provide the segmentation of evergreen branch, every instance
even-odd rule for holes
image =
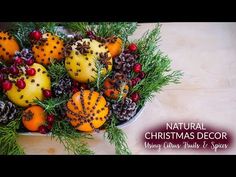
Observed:
[[[24,155],[24,151],[22,147],[17,143],[17,135],[18,135],[16,130],[19,128],[20,122],[21,119],[17,119],[13,121],[12,121],[6,125],[4,125],[0,126],[0,155]]]
[[[57,22],[35,22],[35,29],[40,29],[42,33],[46,33],[48,32],[53,34],[57,34],[57,30],[58,24]]]
[[[128,36],[132,35],[136,29],[137,27],[137,23],[135,22],[101,22],[99,23],[95,23],[91,25],[94,30],[96,35],[103,37],[109,37],[113,35],[114,35],[121,38],[124,41],[126,41]]]
[[[94,31],[97,36],[105,37],[109,37],[113,35],[120,37],[123,41],[126,41],[128,37],[129,36],[133,34],[137,27],[137,23],[135,22],[99,22],[88,24],[90,23],[82,22],[68,22],[70,23],[65,23],[64,26],[68,29],[72,30],[74,32],[79,32],[83,35],[85,35],[87,31]]]
[[[85,22],[70,22],[62,24],[68,29],[69,29],[73,32],[80,33],[83,35],[85,35],[87,31],[91,30],[90,25],[89,27],[89,23]]]
[[[57,27],[58,23],[54,22],[16,22],[18,23],[14,23],[9,30],[14,36],[17,39],[20,44],[21,48],[30,48],[30,44],[31,45],[29,36],[30,32],[34,31],[35,29],[39,29],[43,33],[49,32],[53,34],[57,34]]]
[[[106,74],[103,74],[103,69],[105,69],[105,66],[102,64],[97,60],[96,59],[95,64],[97,75],[95,82],[91,83],[91,87],[96,88],[97,91],[100,91],[103,86],[105,79],[109,77],[111,75],[112,71],[106,71]]]
[[[29,48],[30,46],[30,40],[29,36],[30,32],[32,32],[35,28],[35,24],[32,22],[16,22],[18,23],[14,23],[9,30],[12,35],[13,33],[13,35],[18,41],[22,49],[23,48]]]
[[[72,152],[72,153],[76,154],[85,155],[94,154],[88,147],[88,146],[84,140],[86,139],[90,139],[93,137],[89,134],[82,133],[75,131],[75,130],[68,122],[64,120],[65,121],[58,121],[54,123],[52,130],[52,138],[53,138],[63,144],[68,153]]]
[[[116,126],[117,122],[116,118],[113,116],[112,118],[111,116],[111,120],[110,124],[107,124],[104,135],[109,141],[109,142],[115,146],[115,150],[116,154],[121,155],[130,155],[131,153],[131,151],[130,151],[126,141],[127,138],[125,133],[120,129]]]
[[[52,86],[56,85],[57,83],[58,85],[59,80],[67,75],[67,71],[63,62],[56,62],[58,63],[53,62],[52,63],[48,68],[48,72],[52,80]]]
[[[160,39],[160,25],[158,25],[151,31],[146,33],[142,38],[137,41],[136,41],[139,50],[140,56],[137,60],[138,62],[142,64],[142,70],[146,73],[146,77],[142,80],[135,86],[131,89],[130,93],[137,91],[140,93],[141,97],[140,101],[138,102],[138,106],[142,106],[144,105],[146,101],[150,101],[153,97],[155,92],[159,92],[165,86],[171,83],[179,83],[179,81],[183,74],[181,71],[171,71],[171,61],[168,56],[164,55],[163,54],[160,50],[158,52],[157,43]],[[136,74],[132,73],[132,77],[136,76],[134,75]]]
[[[70,97],[70,95],[64,95],[61,97],[59,97],[47,99],[43,101],[41,101],[37,99],[34,100],[35,103],[40,106],[44,108],[45,112],[48,112],[46,113],[57,115],[57,113],[58,109],[59,109],[65,105],[68,101]]]

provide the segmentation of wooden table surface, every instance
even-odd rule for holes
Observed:
[[[141,141],[142,131],[154,125],[159,125],[164,122],[171,121],[192,121],[204,122],[214,126],[226,129],[232,132],[234,137],[236,134],[236,49],[236,23],[163,23],[161,30],[162,39],[160,43],[160,47],[164,52],[170,56],[173,61],[171,66],[175,69],[181,70],[185,73],[181,84],[168,86],[164,88],[162,92],[158,93],[155,97],[152,102],[147,103],[143,113],[137,121],[124,129],[128,137],[128,144],[133,154],[172,154],[179,153],[195,154],[204,152],[188,151],[179,152],[177,151],[154,152],[146,151]],[[62,145],[56,142],[49,137],[37,136],[39,137],[20,136],[18,140],[20,144],[24,147],[27,154],[68,154]],[[114,148],[103,138],[103,134],[94,134],[94,139],[88,141],[90,148],[97,154],[114,154]],[[141,24],[131,39],[139,38],[148,29],[152,29],[156,24],[147,23]],[[228,154],[236,154],[236,144],[234,140],[232,149],[222,152]]]

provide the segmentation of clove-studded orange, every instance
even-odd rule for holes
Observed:
[[[119,38],[114,36],[110,36],[112,37],[108,38],[108,42],[106,43],[106,47],[107,46],[110,53],[112,57],[113,58],[117,56],[121,53],[122,49],[122,40]]]
[[[13,84],[12,83],[12,88],[10,90],[6,91],[6,94],[11,101],[17,105],[22,107],[26,107],[31,105],[35,99],[38,99],[42,101],[44,99],[43,90],[47,89],[48,90],[52,89],[51,88],[51,84],[50,77],[45,67],[44,68],[41,64],[35,63],[27,70],[26,66],[23,66],[19,67],[20,72],[19,70],[20,75],[16,77],[14,75],[10,74],[9,73],[8,78]],[[34,69],[36,73],[32,76],[26,73],[29,69]],[[21,85],[17,84],[20,81],[24,83],[24,87],[18,87]]]
[[[69,101],[68,100],[67,107],[67,117],[68,117],[71,124],[73,126],[78,130],[88,132],[92,131],[95,129],[97,129],[103,125],[106,121],[108,117],[109,111],[109,109],[108,104],[103,96],[99,93],[95,91],[87,90],[82,90],[80,91],[75,93]]]
[[[92,82],[95,81],[98,75],[98,71],[102,75],[106,74],[109,70],[110,72],[112,68],[112,59],[111,55],[105,45],[95,40],[89,39],[83,39],[76,41],[72,46],[71,44],[70,49],[71,50],[67,51],[68,55],[65,60],[65,66],[67,70],[70,77],[75,80],[84,83]]]
[[[126,76],[122,74],[117,73],[112,77],[114,78],[109,78],[105,79],[104,84],[104,94],[108,97],[112,99],[118,99],[120,97],[125,98],[127,96],[129,89],[129,81],[126,77]]]
[[[39,127],[42,125],[46,124],[46,115],[43,108],[39,106],[35,105],[30,107],[25,110],[24,111],[22,117],[22,122],[25,128],[26,128],[30,131],[38,131]]]
[[[18,52],[20,48],[15,38],[8,32],[6,32],[0,31],[0,58],[1,58],[6,61],[7,61],[11,60],[14,55],[17,50]]]
[[[49,64],[54,60],[60,60],[64,57],[63,53],[64,49],[64,44],[63,40],[59,37],[50,33],[46,33],[44,34],[43,35],[41,40],[40,38],[40,41],[33,45],[32,49],[34,56],[34,57],[38,63],[40,63],[44,65],[48,65]]]

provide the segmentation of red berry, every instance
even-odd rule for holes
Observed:
[[[141,71],[138,76],[141,80],[142,79],[145,77],[145,72]]]
[[[48,130],[46,126],[45,125],[41,125],[38,129],[38,130],[41,134],[45,134],[48,133]]]
[[[141,78],[137,77],[135,79],[137,85],[141,80]]]
[[[54,115],[50,114],[47,116],[47,122],[49,123],[53,123],[55,119]]]
[[[15,64],[17,65],[21,65],[23,63],[23,59],[20,57],[16,57],[14,61]]]
[[[36,70],[33,68],[27,68],[26,71],[27,75],[32,76],[34,76],[36,74]]]
[[[24,80],[23,79],[19,79],[18,81],[17,79],[16,86],[20,89],[24,89],[26,85]]]
[[[0,73],[0,85],[4,80],[4,75]]]
[[[140,96],[139,93],[135,92],[131,94],[131,98],[133,102],[138,102],[140,100]]]
[[[35,59],[31,58],[27,60],[26,59],[26,63],[29,67],[30,66],[34,64],[34,60]]]
[[[48,131],[50,131],[51,130],[53,125],[52,124],[48,124],[47,127]]]
[[[46,89],[44,89],[43,92],[44,97],[49,98],[53,95],[52,94],[50,90]]]
[[[9,72],[9,68],[5,67],[4,66],[1,70],[1,73],[5,73],[8,74]]]
[[[42,37],[42,33],[38,30],[34,30],[34,31],[30,33],[30,38],[37,41],[41,39]]]
[[[72,89],[73,94],[79,91],[79,89],[75,87]]]
[[[136,79],[137,78],[133,78],[132,80],[131,78],[131,85],[134,86],[137,84]]]
[[[79,86],[79,82],[74,80],[73,81],[73,85],[74,87],[78,87]]]
[[[81,83],[80,86],[80,88],[83,88],[84,90],[88,89],[88,85],[84,83]]]
[[[136,73],[138,73],[142,71],[142,65],[140,63],[136,63],[133,68],[133,71]]]
[[[135,52],[137,49],[137,45],[133,43],[131,43],[128,47],[128,48],[131,52]]]
[[[9,80],[5,80],[2,84],[2,86],[3,90],[7,91],[11,89],[12,88],[12,84]]]
[[[10,69],[10,73],[14,75],[20,74],[19,73],[19,69],[15,66],[11,66]]]
[[[87,36],[93,36],[95,34],[91,31],[88,31],[86,32]]]

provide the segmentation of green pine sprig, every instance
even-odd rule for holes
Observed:
[[[57,35],[63,38],[64,40],[65,36],[63,33],[62,33],[58,31],[58,24],[60,23],[54,22],[17,22],[12,25],[11,26],[9,30],[14,36],[17,40],[22,48],[30,48],[31,44],[29,36],[30,33],[35,30],[38,29],[43,33],[49,32],[53,34]]]
[[[84,36],[86,35],[86,32],[92,30],[91,27],[88,22],[66,22],[68,23],[63,23],[63,26],[68,29],[72,31],[72,32],[79,33]]]
[[[6,125],[1,125],[0,128],[0,155],[24,155],[24,151],[22,147],[17,143],[17,139],[18,135],[17,130],[19,128],[20,122],[21,119],[17,119],[13,121],[12,121]]]
[[[48,112],[46,113],[57,115],[58,113],[58,109],[62,109],[63,106],[64,108],[64,106],[68,101],[71,95],[70,94],[66,95],[66,94],[60,97],[55,97],[48,99],[42,101],[38,99],[35,99],[34,102],[35,103],[40,106],[44,108],[45,112]]]
[[[86,142],[84,141],[87,139],[92,139],[92,135],[86,133],[82,133],[77,131],[75,131],[74,127],[73,127],[65,120],[61,121],[56,121],[53,126],[52,131],[52,138],[58,141],[63,144],[65,148],[68,153],[72,153],[78,155],[89,155],[94,154],[94,152],[90,150]]]
[[[130,155],[131,153],[130,149],[129,148],[126,139],[127,141],[127,137],[125,133],[120,129],[116,126],[117,122],[117,120],[113,115],[111,118],[111,122],[106,124],[104,136],[107,140],[108,138],[109,143],[114,145],[115,147],[115,151],[117,155]]]
[[[60,79],[64,77],[68,74],[64,64],[64,62],[52,62],[52,63],[48,68],[48,72],[52,80],[52,86],[57,85]]]
[[[132,88],[130,93],[132,93],[136,91],[141,95],[141,98],[139,102],[138,101],[138,106],[144,106],[144,104],[152,99],[155,93],[161,91],[161,89],[165,86],[170,84],[171,83],[178,83],[181,78],[183,74],[181,71],[175,70],[177,71],[172,71],[171,68],[171,60],[168,56],[163,54],[158,48],[157,43],[159,42],[160,38],[160,25],[157,25],[152,31],[148,31],[142,38],[137,41],[136,42],[139,51],[140,57],[136,61],[142,64],[142,70],[146,73],[146,77],[139,83],[135,86]],[[133,72],[133,77],[135,77],[135,75]]]
[[[95,35],[102,37],[109,37],[113,35],[114,35],[121,38],[123,41],[127,41],[128,36],[132,35],[136,29],[137,27],[137,23],[135,22],[97,22],[93,23],[79,22],[70,22],[64,24],[66,28],[71,30],[74,32],[79,33],[83,35],[85,35],[87,31],[91,31],[95,32]]]
[[[103,37],[108,37],[114,35],[121,38],[124,41],[126,41],[128,37],[129,36],[133,34],[137,27],[137,23],[135,22],[101,22],[97,23],[93,23],[92,25],[96,35]]]

